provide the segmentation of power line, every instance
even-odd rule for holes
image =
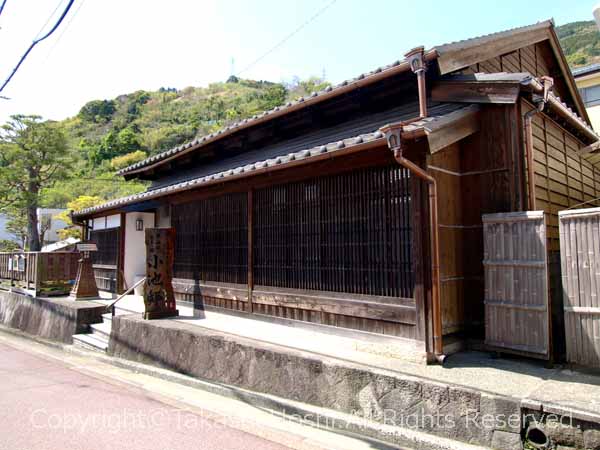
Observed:
[[[41,27],[36,36],[34,40],[38,38],[42,32],[46,27],[52,18],[56,13],[63,2],[63,0],[60,0],[53,11],[52,12],[48,17],[46,21]]]
[[[332,0],[327,4],[319,10],[312,16],[294,30],[275,45],[239,72],[237,75],[239,75],[253,67],[263,59],[272,53],[279,48],[300,31],[315,20],[334,4],[338,0]]]
[[[61,33],[55,41],[52,47],[48,53],[46,57],[46,61],[48,59],[60,41],[63,36],[69,28],[71,24],[74,20],[85,2],[85,0],[82,0],[77,8],[69,20],[66,24]]]
[[[9,76],[5,81],[0,88],[0,92],[4,91],[3,90],[10,81],[17,71],[21,65],[25,60],[33,48],[40,42],[44,40],[54,33],[55,30],[57,29],[64,19],[71,7],[75,0],[69,0],[69,2],[58,20],[52,28],[43,36],[34,40],[27,50],[23,55]]]
[[[2,13],[4,8],[7,1],[8,0],[3,0],[0,6],[0,16]]]

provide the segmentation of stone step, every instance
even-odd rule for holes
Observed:
[[[73,336],[73,345],[77,347],[83,348],[89,350],[97,351],[105,353],[108,347],[108,339],[102,339],[99,335],[89,334],[77,334]]]
[[[108,341],[110,334],[112,326],[112,321],[105,321],[101,323],[91,324],[90,326],[92,335],[97,336]]]

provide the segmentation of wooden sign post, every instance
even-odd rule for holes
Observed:
[[[174,248],[175,228],[146,228],[145,233],[146,255],[146,280],[144,284],[144,301],[145,307],[144,320],[156,319],[168,317],[178,316],[172,284],[172,280],[174,256]]]
[[[97,247],[95,243],[86,242],[88,243],[83,243],[77,244],[77,249],[80,253],[81,257],[78,262],[79,264],[75,283],[70,294],[70,298],[76,300],[85,300],[93,298],[98,298],[99,294],[95,279],[92,263],[90,256],[90,252],[97,251]]]

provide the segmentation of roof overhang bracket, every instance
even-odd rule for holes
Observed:
[[[453,81],[440,81],[435,83],[432,89],[431,96],[432,101],[437,102],[479,103],[484,104],[514,104],[518,99],[521,87],[519,83],[478,82],[473,82],[465,81],[461,82]]]

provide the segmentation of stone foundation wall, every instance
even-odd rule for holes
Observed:
[[[63,299],[37,298],[13,292],[0,291],[0,324],[23,331],[32,335],[69,344],[73,342],[72,335],[87,332],[89,324],[102,322],[102,315],[105,311],[105,307],[96,303],[84,301],[75,301]]]
[[[480,393],[466,388],[438,383],[382,370],[367,368],[325,357],[231,336],[170,320],[144,321],[138,316],[115,316],[108,350],[111,355],[135,361],[151,364],[203,379],[223,383],[360,416],[373,421],[427,432],[465,442],[501,449],[521,449],[521,413],[519,400]]]

